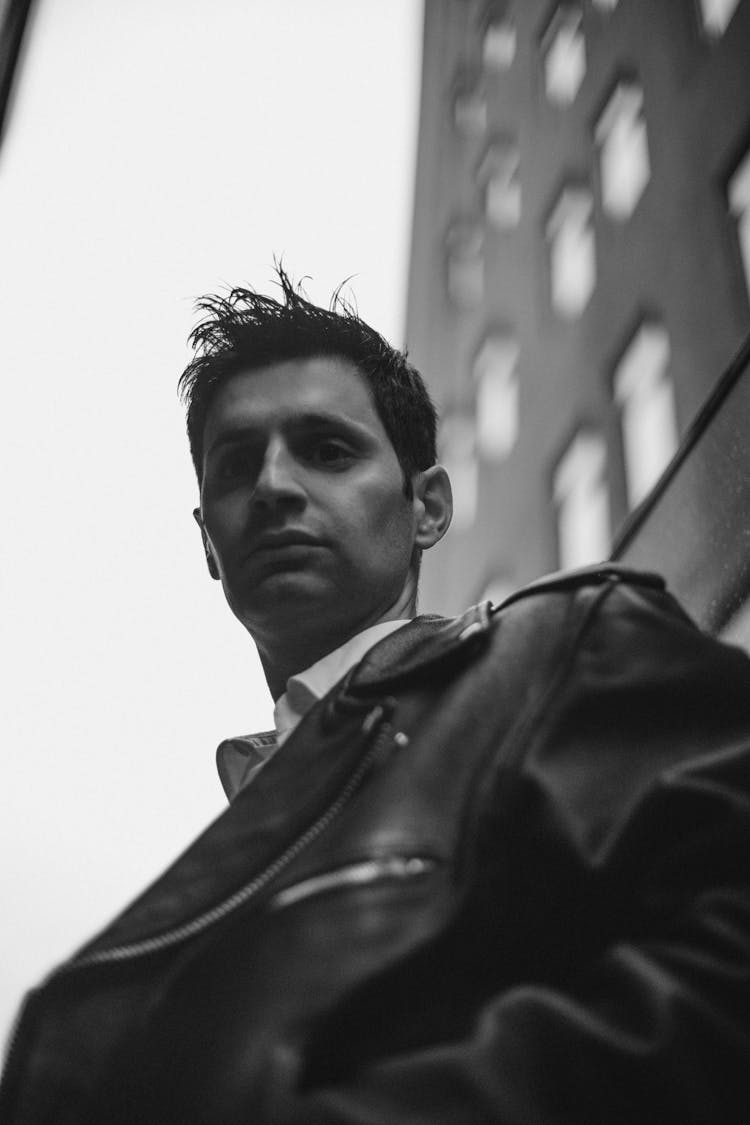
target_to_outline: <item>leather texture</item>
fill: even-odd
[[[12,1125],[193,1122],[202,1125],[459,1125],[488,1122],[527,1125],[744,1122],[750,1093],[750,660],[698,631],[656,577],[607,566],[549,578],[511,597],[503,607],[476,606],[459,619],[421,618],[381,642],[301,722],[282,749],[182,857],[130,907],[28,999],[4,1077],[2,1121]]]

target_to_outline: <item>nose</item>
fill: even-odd
[[[299,505],[305,502],[306,494],[299,477],[299,465],[281,436],[274,436],[268,441],[252,495],[252,504],[257,509],[271,509],[280,505]]]

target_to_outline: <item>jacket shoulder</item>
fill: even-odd
[[[604,562],[578,568],[554,572],[543,576],[522,587],[492,608],[498,610],[523,599],[550,593],[569,593],[587,587],[597,587],[619,583],[661,592],[666,590],[665,580],[657,573],[638,570],[612,562]]]

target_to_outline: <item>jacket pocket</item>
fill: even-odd
[[[269,910],[279,910],[305,899],[342,888],[363,886],[388,880],[393,881],[415,880],[428,874],[437,867],[437,860],[426,856],[402,856],[398,855],[365,860],[344,865],[309,877],[279,891],[269,901]]]

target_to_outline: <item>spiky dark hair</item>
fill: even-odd
[[[366,382],[378,414],[396,454],[403,473],[405,494],[411,496],[411,475],[436,463],[436,412],[420,374],[407,359],[406,354],[392,347],[384,338],[360,318],[354,305],[342,296],[342,285],[335,290],[328,309],[315,305],[307,297],[301,283],[295,286],[281,265],[275,265],[282,301],[238,286],[225,297],[210,294],[197,301],[196,311],[206,314],[189,335],[188,342],[196,354],[179,379],[178,389],[187,407],[187,427],[191,453],[199,483],[202,479],[204,427],[215,392],[235,374],[291,359],[333,355],[351,360]]]

